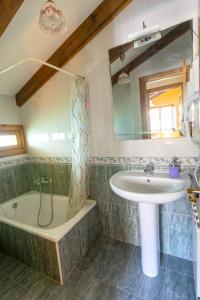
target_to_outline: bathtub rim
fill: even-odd
[[[48,228],[46,229],[34,227],[8,218],[5,216],[0,215],[0,223],[4,223],[6,224],[36,235],[49,240],[53,242],[57,242],[61,240],[74,226],[90,212],[97,204],[95,200],[87,199],[81,210],[73,217],[64,223],[54,228]],[[27,195],[27,196],[33,194],[39,194],[38,192],[34,191],[30,191],[7,201],[3,203],[1,203],[1,206],[14,202],[21,197]],[[67,196],[66,196],[54,195],[56,196],[69,199],[68,198]]]

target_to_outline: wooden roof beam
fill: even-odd
[[[87,44],[109,23],[130,3],[134,0],[103,0],[101,3],[70,36],[66,40],[50,57],[47,62],[54,65],[58,67],[62,67],[73,57]],[[21,106],[45,84],[57,71],[54,70],[43,65],[24,86],[20,90],[16,95],[16,102],[18,106]]]
[[[4,32],[15,15],[22,4],[24,0],[0,0],[0,37]]]

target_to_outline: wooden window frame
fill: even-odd
[[[147,89],[147,83],[153,81],[168,77],[172,77],[184,74],[184,66],[183,68],[179,67],[181,68],[177,68],[164,71],[149,75],[144,76],[139,78],[140,99],[141,103],[142,111],[142,128],[144,133],[143,135],[143,139],[151,139],[150,127],[149,120],[149,109],[150,109],[149,105],[148,96],[150,92],[152,92],[168,88],[173,88],[181,86],[182,88],[182,99],[184,99],[184,84],[183,80],[179,82],[150,89]],[[185,66],[185,73],[186,71],[185,78],[187,83],[190,79],[190,73],[189,75],[190,66],[189,65]]]
[[[0,125],[0,136],[5,135],[16,135],[17,141],[17,145],[10,146],[0,147],[0,158],[5,157],[7,157],[22,154],[26,153],[26,149],[24,133],[23,126],[21,125]]]

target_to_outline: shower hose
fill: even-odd
[[[52,183],[52,179],[47,180],[50,186],[51,202],[51,214],[50,221],[46,224],[41,224],[40,220],[40,216],[41,212],[43,199],[42,196],[43,192],[42,194],[42,185],[43,183],[47,183],[47,182],[43,182],[42,179],[39,183],[40,189],[40,202],[39,209],[37,217],[37,222],[40,227],[48,227],[52,222],[54,218],[53,200],[53,192]]]

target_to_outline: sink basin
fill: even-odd
[[[167,173],[156,173],[149,175],[143,172],[127,171],[121,171],[114,174],[110,179],[110,186],[115,193],[123,198],[133,201],[138,202],[139,210],[140,235],[141,237],[141,249],[142,267],[144,274],[150,277],[155,277],[158,275],[160,266],[160,255],[159,222],[159,204],[168,203],[183,198],[186,194],[186,189],[190,187],[191,183],[190,177],[185,174],[181,174],[179,178],[170,178]]]
[[[181,174],[179,178],[170,178],[167,173],[155,173],[151,175],[146,174],[141,172],[127,171],[121,171],[116,173],[111,177],[110,182],[111,187],[114,192],[123,198],[137,202],[154,203],[158,204],[162,204],[173,201],[183,198],[186,193],[186,189],[190,187],[191,181],[189,176],[185,174]]]

